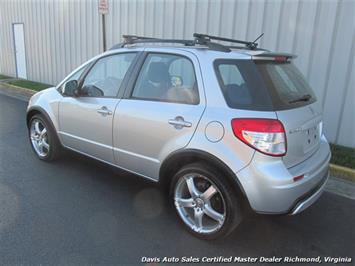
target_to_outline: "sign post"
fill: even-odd
[[[108,8],[109,8],[108,4],[108,0],[99,0],[99,4],[98,9],[100,15],[101,13],[102,18],[102,22],[103,46],[103,50],[106,51],[106,29],[105,20],[105,16],[108,12]]]

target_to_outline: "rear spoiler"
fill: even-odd
[[[287,53],[279,53],[265,52],[267,53],[262,53],[255,55],[252,56],[252,60],[267,60],[281,62],[285,62],[292,59],[296,58],[297,56],[293,54]]]

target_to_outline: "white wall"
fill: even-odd
[[[249,1],[165,0],[138,0],[108,0],[110,9],[106,19],[108,48],[121,40],[121,34],[136,34],[150,36],[172,38],[191,38],[194,32],[206,33],[241,39],[252,40],[262,32],[266,33],[259,43],[262,47],[272,50],[295,53],[299,56],[295,61],[314,89],[324,107],[324,117],[326,134],[330,141],[355,148],[355,83],[354,79],[355,29],[355,0],[309,0],[305,1],[287,0],[283,1],[273,0],[264,1],[258,0]],[[32,0],[0,0],[0,61],[0,68],[3,74],[14,75],[16,72],[15,68],[12,33],[12,22],[24,22],[27,56],[27,70],[29,79],[56,84],[76,66],[102,51],[101,28],[101,20],[98,13],[98,0]]]

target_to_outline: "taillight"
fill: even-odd
[[[273,156],[282,156],[286,154],[286,137],[284,128],[282,124],[279,120],[273,119],[242,118],[238,119],[232,119],[232,128],[235,136],[242,141],[253,148],[265,154]]]
[[[274,59],[275,62],[281,62],[282,63],[287,61],[289,59],[285,56],[276,56]]]

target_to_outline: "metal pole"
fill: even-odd
[[[103,42],[103,50],[105,53],[106,49],[106,29],[105,20],[105,16],[106,15],[102,14],[102,26]]]

